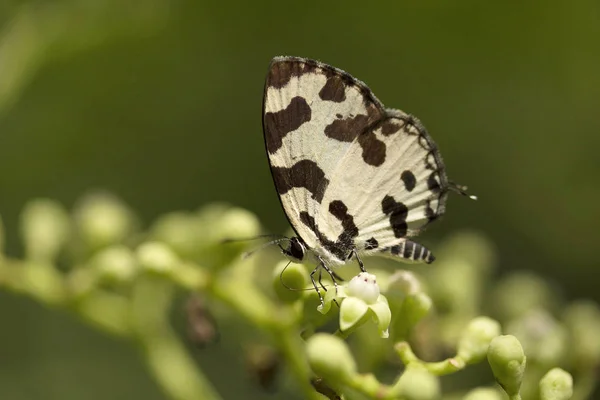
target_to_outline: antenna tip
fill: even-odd
[[[473,200],[478,200],[478,197],[475,195],[471,195],[466,192],[468,188],[468,187],[463,185],[459,185],[453,182],[449,182],[449,189],[453,191],[469,198]]]

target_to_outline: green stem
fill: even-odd
[[[236,310],[245,318],[249,321],[259,326],[271,326],[281,324],[282,320],[286,318],[285,314],[279,312],[274,306],[272,302],[252,286],[241,282],[233,278],[218,279],[216,278],[211,281],[206,289],[213,296]]]
[[[191,400],[200,398],[208,400],[221,400],[222,398],[205,375],[200,371],[172,330],[166,325],[159,331],[155,331],[150,335],[140,336],[140,342],[143,354],[152,374],[165,392],[174,400]]]
[[[421,362],[414,353],[408,342],[400,342],[394,345],[394,349],[403,363],[407,365],[413,362]]]
[[[131,335],[129,300],[122,296],[97,290],[82,298],[77,300],[71,307],[76,314],[90,324],[108,333],[122,337],[126,337]]]
[[[334,335],[342,339],[345,339],[349,337],[351,333],[351,330],[342,331],[339,329],[337,329],[334,333]]]
[[[3,259],[0,263],[0,283],[9,289],[19,293],[23,293],[47,305],[56,306],[64,305],[67,299],[68,295],[63,279],[64,277],[52,264],[8,259]]]
[[[173,298],[174,288],[170,283],[161,280],[157,277],[141,277],[133,289],[131,308],[132,325],[141,346],[143,354],[152,374],[171,399],[178,400],[191,400],[201,398],[207,400],[221,400],[222,398],[206,377],[199,369],[180,342],[168,323],[168,312]]]
[[[311,376],[312,374],[304,355],[304,347],[296,329],[283,329],[279,331],[276,329],[272,331],[273,335],[276,339],[279,346],[286,359],[291,372],[293,373],[300,385],[304,393],[303,397],[307,399],[318,400],[321,398],[310,383]]]
[[[407,342],[399,342],[394,347],[394,349],[403,363],[407,366],[412,363],[416,363],[421,365],[427,369],[431,373],[438,376],[447,375],[456,372],[465,368],[466,364],[461,358],[457,357],[449,358],[445,360],[437,362],[426,362],[419,359],[414,353],[409,343]]]
[[[224,279],[213,279],[207,288],[208,292],[221,301],[240,313],[243,317],[271,335],[284,355],[292,372],[300,384],[304,394],[304,398],[319,400],[319,396],[310,383],[311,372],[304,355],[304,349],[297,324],[297,313],[290,307],[282,309],[275,307],[273,303],[252,285],[228,277]]]
[[[349,387],[356,391],[375,399],[388,400],[398,400],[399,398],[391,392],[391,387],[387,385],[380,383],[373,374],[359,374],[361,375],[356,375],[352,381],[346,383]]]

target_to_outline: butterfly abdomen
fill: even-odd
[[[435,259],[435,258],[431,251],[421,244],[408,240],[406,240],[396,245],[380,249],[381,255],[393,258],[399,258],[404,259],[401,261],[420,263],[432,263]]]

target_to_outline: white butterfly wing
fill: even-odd
[[[379,252],[410,259],[430,262],[433,258],[429,251],[406,238],[416,235],[429,223],[444,213],[446,196],[449,187],[443,163],[436,146],[417,119],[398,110],[386,110],[366,85],[339,69],[311,60],[293,57],[276,57],[271,63],[265,86],[263,109],[263,126],[267,151],[275,185],[285,212],[293,228],[306,245],[330,263],[344,263],[356,251]]]
[[[351,237],[356,251],[384,251],[405,241],[407,237],[415,236],[428,224],[444,213],[448,187],[444,166],[436,146],[418,120],[400,111],[387,110],[388,117],[377,125],[363,132],[340,161],[335,172],[336,179],[327,187],[319,213],[319,229],[325,231],[328,237]],[[339,217],[331,208],[331,204],[345,210],[347,227],[352,225],[357,228],[344,228]]]
[[[344,155],[350,150],[357,135],[369,126],[381,119],[385,113],[381,104],[364,85],[357,85],[352,77],[330,66],[311,60],[293,57],[276,57],[271,63],[265,86],[263,109],[263,125],[266,147],[276,188],[285,212],[296,233],[310,248],[318,249],[326,238],[320,236],[316,227],[316,221],[320,218],[318,211],[329,186],[338,177],[333,174]]]

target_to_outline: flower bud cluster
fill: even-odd
[[[330,310],[331,306],[334,301],[340,306],[339,321],[340,330],[347,333],[359,327],[370,319],[375,320],[380,336],[386,339],[389,335],[388,329],[391,319],[391,311],[385,296],[380,293],[380,289],[375,276],[367,272],[361,272],[350,280],[347,285],[339,287],[328,291],[324,299],[323,304],[318,308],[322,313],[326,313]]]

